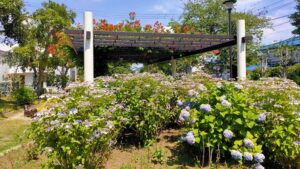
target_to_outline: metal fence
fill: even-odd
[[[0,98],[2,96],[6,96],[10,95],[11,91],[12,93],[12,89],[13,87],[12,82],[8,82],[10,81],[6,82],[0,82]]]

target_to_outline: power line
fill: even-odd
[[[278,5],[276,3],[272,3],[272,4],[266,7],[266,6],[260,9],[263,9],[261,10],[256,14],[258,15],[265,14],[270,12],[284,7],[294,3],[293,1],[286,3],[282,5],[274,7],[270,9],[268,9],[268,8],[275,5],[275,4]],[[284,2],[282,0],[280,1]]]
[[[272,18],[270,19],[271,21],[283,18],[288,17],[292,14],[287,14],[289,15],[278,16],[280,17]]]
[[[270,7],[275,5],[277,3],[284,2],[282,0],[278,0],[278,1],[273,2],[260,8],[257,8],[257,10]],[[255,9],[255,8],[256,7],[252,8],[249,10]],[[260,1],[263,2],[265,1]],[[257,2],[256,5],[258,4]]]
[[[275,7],[268,10],[267,11],[269,12],[274,10],[277,9],[287,6],[294,3],[295,2],[289,2],[280,6]]]
[[[285,22],[278,24],[272,27],[276,27],[287,24],[288,23],[290,23],[290,21],[286,21],[288,22]]]
[[[267,35],[269,35],[276,34],[288,31],[292,31],[290,27],[289,29],[279,30],[273,32]]]

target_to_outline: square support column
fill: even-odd
[[[87,82],[93,82],[94,80],[94,47],[93,42],[94,38],[93,29],[93,17],[92,12],[84,12],[84,81]]]
[[[242,42],[244,41],[242,40],[245,36],[246,35],[245,26],[245,20],[238,20],[237,23],[237,58],[237,62],[238,80],[246,80],[246,42]]]

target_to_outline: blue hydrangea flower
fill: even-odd
[[[187,121],[189,118],[190,117],[190,113],[185,109],[184,109],[182,110],[181,111],[181,112],[179,116],[179,120],[182,121]]]
[[[78,125],[78,124],[82,123],[82,120],[76,120],[74,123],[74,125]]]
[[[247,148],[253,148],[254,144],[250,139],[244,139],[243,143],[244,141],[244,146]]]
[[[190,98],[195,96],[197,93],[193,90],[189,90],[188,93],[188,97],[190,97]]]
[[[241,84],[235,83],[235,85],[234,85],[237,90],[241,90],[243,87]]]
[[[212,111],[210,110],[212,110],[210,105],[208,104],[202,104],[200,106],[200,110],[203,112],[207,112],[205,113],[210,112]]]
[[[254,169],[265,169],[260,163],[256,163],[253,168]]]
[[[48,152],[52,152],[53,150],[53,148],[51,147],[45,147],[45,150]]]
[[[225,138],[230,139],[233,137],[233,132],[227,129],[223,131],[223,134]]]
[[[221,101],[221,105],[225,107],[231,107],[231,103],[228,101],[224,99],[224,100]]]
[[[241,152],[240,152],[236,150],[232,150],[231,153],[232,158],[239,161],[240,160],[242,160],[242,156],[243,157]]]
[[[226,96],[224,95],[220,97],[220,101],[226,100]]]
[[[261,122],[265,121],[266,119],[266,113],[261,113],[258,118],[258,121]]]
[[[294,145],[299,146],[300,146],[300,142],[299,141],[295,141],[294,143],[293,141]]]
[[[202,92],[204,92],[208,89],[202,84],[199,84],[198,86],[198,90]]]
[[[95,130],[92,135],[92,138],[99,138],[101,134],[101,131],[99,130]]]
[[[77,108],[72,108],[71,110],[70,108],[69,114],[72,114],[70,115],[74,114],[74,115],[78,113],[78,112]]]
[[[245,161],[252,161],[253,159],[253,158],[252,154],[248,152],[244,152],[244,157]]]
[[[114,128],[113,122],[111,121],[107,121],[106,126],[110,129]]]
[[[196,121],[196,119],[194,118],[192,118],[191,122],[193,125]]]
[[[66,113],[64,112],[60,112],[59,114],[58,112],[58,117],[65,117],[66,115]]]
[[[183,102],[181,100],[177,100],[176,103],[176,105],[180,107],[183,106]]]
[[[195,139],[194,135],[192,131],[191,131],[187,133],[185,139],[184,139],[187,143],[191,145],[195,144]]]
[[[264,155],[260,153],[256,153],[254,156],[254,161],[258,163],[262,163],[264,161],[265,157]]]

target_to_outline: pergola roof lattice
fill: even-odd
[[[101,58],[101,59],[114,61],[115,60],[119,60],[148,63],[162,62],[163,61],[169,60],[172,55],[175,59],[205,52],[230,46],[235,45],[237,41],[235,36],[208,35],[196,34],[183,34],[161,33],[150,33],[128,32],[118,32],[98,31],[94,31],[94,47],[98,48],[101,52],[101,56],[96,56]],[[83,51],[84,43],[84,30],[66,30],[65,32],[68,34],[73,44],[77,51]],[[136,48],[153,49],[159,52],[149,52],[146,50],[136,50]],[[105,49],[107,47],[114,47],[113,50],[109,50]],[[87,32],[87,38],[90,38],[90,32]],[[245,41],[252,39],[248,37],[243,40]]]

